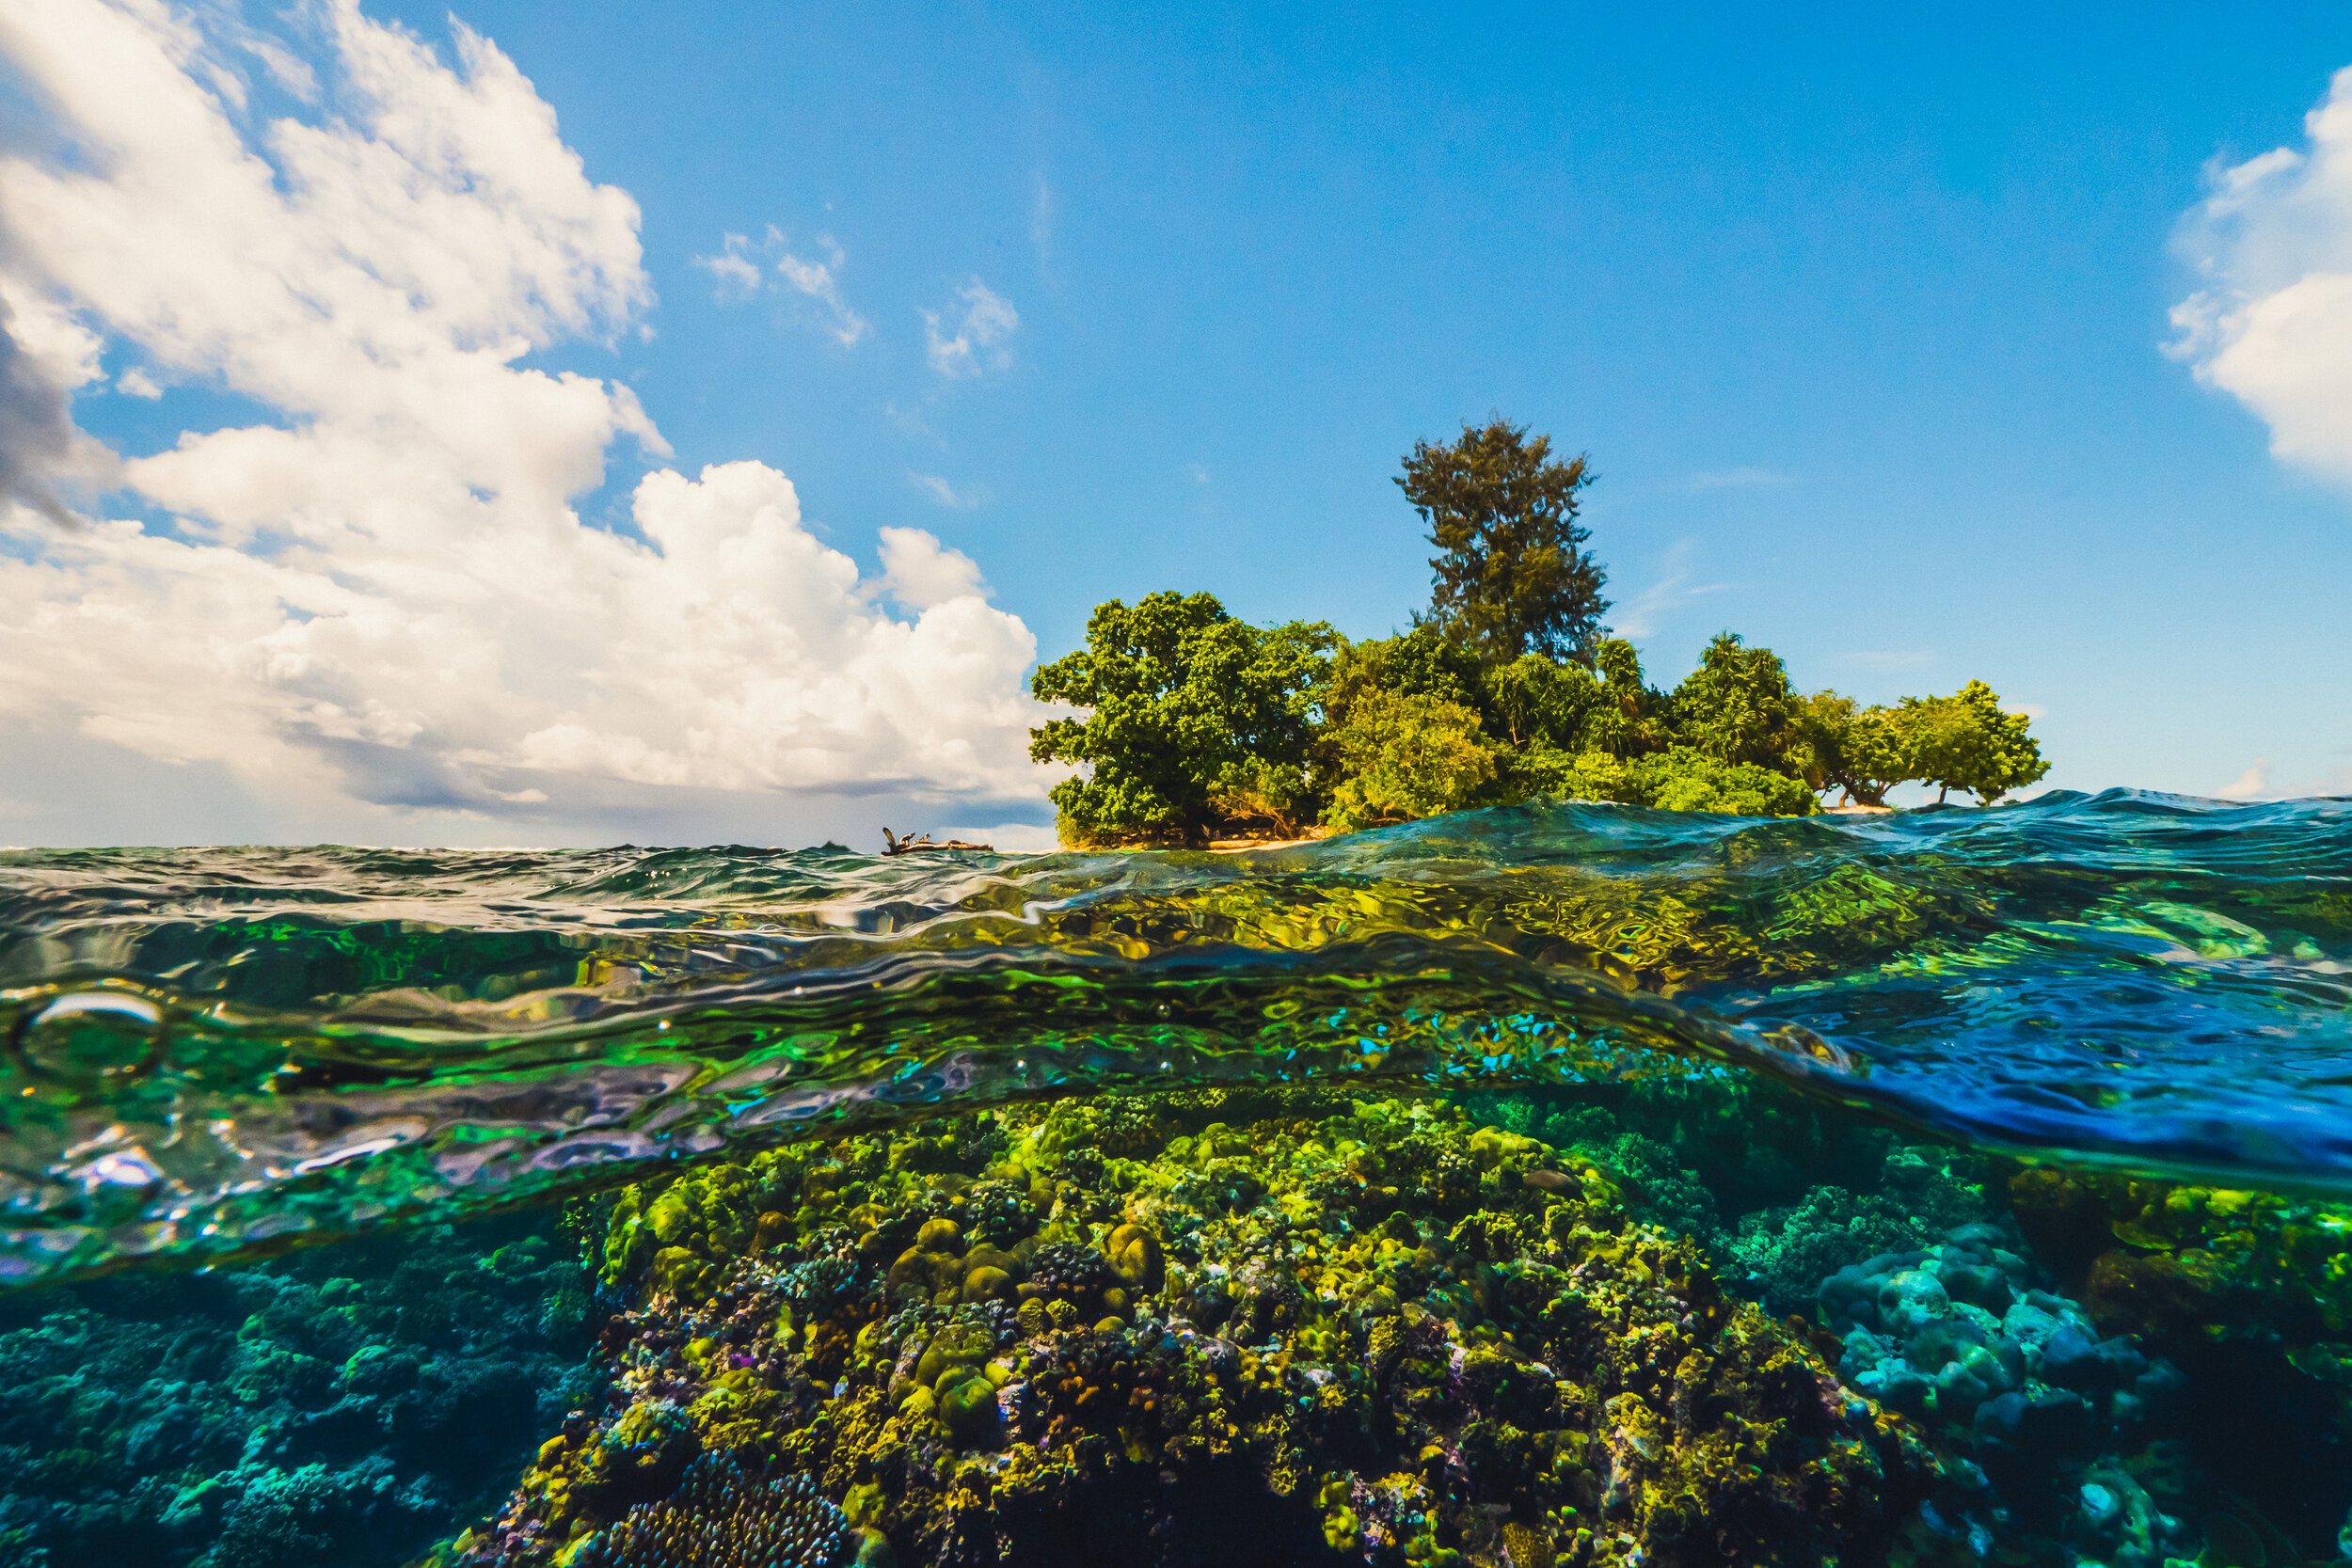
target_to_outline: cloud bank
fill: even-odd
[[[2206,284],[2170,312],[2178,335],[2168,351],[2191,363],[2200,381],[2233,394],[2270,425],[2274,456],[2341,481],[2352,482],[2352,67],[2336,73],[2327,98],[2306,116],[2304,148],[2281,148],[2208,172],[2209,195],[2184,221],[2177,244]]]
[[[151,0],[45,0],[0,19],[0,49],[56,117],[72,156],[0,155],[0,720],[115,743],[166,762],[216,766],[268,796],[532,819],[579,796],[609,802],[637,790],[899,790],[937,800],[1034,800],[1041,778],[1025,755],[1031,633],[987,601],[977,565],[917,530],[885,530],[876,580],[805,527],[791,482],[757,461],[646,474],[629,502],[636,537],[583,524],[569,502],[601,484],[616,442],[666,457],[659,430],[625,384],[524,363],[559,341],[618,340],[652,305],[631,197],[590,180],[532,86],[491,42],[457,25],[453,68],[416,37],[332,0],[297,13],[316,35],[300,53],[210,8],[191,14]],[[141,517],[68,519],[52,483],[91,457],[65,399],[102,388],[108,358],[140,360],[117,384],[135,396],[180,386],[231,395],[263,419],[186,431],[171,449],[122,461],[112,476]],[[822,268],[783,275],[791,289],[834,309]],[[255,106],[267,93],[334,105],[266,119]]]

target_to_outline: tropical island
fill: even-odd
[[[1432,600],[1398,635],[1353,641],[1323,621],[1255,626],[1232,616],[1212,594],[1167,591],[1095,608],[1083,648],[1037,670],[1032,694],[1080,711],[1032,729],[1032,757],[1083,768],[1052,789],[1061,841],[1073,847],[1300,838],[1548,797],[1752,816],[1810,816],[1828,802],[1880,808],[1893,786],[1914,782],[1992,804],[2048,772],[2026,715],[2006,711],[1990,685],[1973,679],[1954,693],[1867,706],[1834,690],[1797,691],[1780,657],[1725,629],[1671,691],[1649,684],[1634,646],[1607,627],[1606,575],[1579,519],[1579,493],[1596,480],[1586,457],[1556,458],[1549,437],[1497,417],[1446,443],[1417,442],[1395,480],[1434,545]]]

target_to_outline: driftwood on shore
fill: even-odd
[[[885,826],[882,831],[885,841],[884,856],[896,856],[912,852],[935,850],[993,852],[993,846],[958,840],[933,841],[927,832],[900,838]]]

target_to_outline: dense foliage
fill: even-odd
[[[1529,652],[1589,662],[1608,603],[1601,595],[1606,573],[1582,546],[1589,535],[1577,522],[1577,492],[1594,481],[1582,455],[1563,463],[1551,458],[1549,439],[1497,418],[1482,428],[1467,425],[1455,443],[1418,442],[1395,482],[1429,526],[1429,540],[1441,553],[1431,560],[1435,579],[1429,623],[1489,657],[1505,660]]]
[[[1098,607],[1089,621],[1087,648],[1039,669],[1031,685],[1037,697],[1090,710],[1086,720],[1054,719],[1032,733],[1032,757],[1088,765],[1089,773],[1065,781],[1052,791],[1065,831],[1074,841],[1158,836],[1193,837],[1220,823],[1256,823],[1288,832],[1308,788],[1309,750],[1316,731],[1317,695],[1327,680],[1337,634],[1320,623],[1261,628],[1233,618],[1211,594],[1149,594],[1131,608],[1116,600]]]
[[[1575,496],[1591,480],[1583,460],[1553,461],[1548,438],[1498,420],[1449,445],[1417,444],[1397,482],[1427,521],[1438,548],[1431,610],[1396,637],[1350,642],[1323,622],[1257,627],[1235,618],[1211,594],[1161,593],[1096,609],[1084,648],[1039,670],[1034,694],[1081,711],[1033,730],[1032,756],[1086,769],[1053,790],[1066,842],[1199,841],[1221,832],[1293,834],[1317,825],[1346,831],[1549,795],[1667,809],[1763,816],[1807,816],[1829,799],[1879,807],[1893,785],[1915,781],[1991,804],[2048,772],[2025,715],[2005,711],[1990,686],[1974,680],[1950,696],[1905,697],[1892,707],[1866,706],[1836,691],[1798,692],[1778,655],[1725,630],[1671,691],[1649,686],[1631,643],[1604,635],[1603,571],[1583,549]]]

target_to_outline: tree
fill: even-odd
[[[1496,774],[1496,755],[1483,740],[1479,715],[1466,705],[1426,694],[1374,689],[1361,695],[1329,736],[1347,771],[1334,791],[1332,819],[1343,830],[1438,815],[1469,805],[1475,792]]]
[[[1090,710],[1082,718],[1057,718],[1031,731],[1034,760],[1082,764],[1089,771],[1054,786],[1064,838],[1073,844],[1137,836],[1198,840],[1230,816],[1292,810],[1311,786],[1309,750],[1337,635],[1322,622],[1260,628],[1235,619],[1211,594],[1149,594],[1132,608],[1115,599],[1097,608],[1089,621],[1087,648],[1041,668],[1031,680],[1034,696]]]
[[[1819,808],[1804,781],[1755,764],[1725,762],[1689,745],[1675,745],[1663,751],[1623,760],[1597,750],[1574,755],[1533,746],[1515,759],[1516,771],[1547,794],[1679,811],[1706,811],[1745,816],[1804,816]]]
[[[1673,700],[1680,738],[1705,753],[1725,763],[1752,765],[1794,772],[1787,755],[1797,738],[1793,722],[1798,705],[1782,660],[1766,647],[1747,648],[1739,635],[1725,630],[1711,640],[1695,669],[1676,690]]]
[[[1371,691],[1383,690],[1404,695],[1423,695],[1470,707],[1485,721],[1482,670],[1476,655],[1446,638],[1434,626],[1423,625],[1399,636],[1343,643],[1332,659],[1330,680],[1321,703],[1331,724],[1343,724],[1355,702]]]
[[[1636,649],[1627,641],[1613,638],[1602,641],[1596,649],[1595,659],[1606,695],[1587,720],[1580,743],[1582,750],[1602,752],[1623,760],[1661,750],[1671,742],[1671,700],[1646,685]]]
[[[1581,666],[1561,663],[1537,654],[1526,654],[1508,663],[1495,666],[1483,673],[1488,710],[1514,746],[1540,745],[1559,749],[1576,749],[1590,721],[1604,707],[1613,705],[1615,693]]]
[[[1441,552],[1430,560],[1435,577],[1430,622],[1491,663],[1505,663],[1532,652],[1590,665],[1606,609],[1604,570],[1582,547],[1589,533],[1577,523],[1579,491],[1594,480],[1583,455],[1564,463],[1551,459],[1549,436],[1535,436],[1497,417],[1483,428],[1465,424],[1460,439],[1447,445],[1417,441],[1395,482],[1429,527],[1428,540]]]
[[[1870,806],[1883,806],[1884,792],[1894,784],[1915,777],[1913,736],[1883,707],[1862,708],[1852,698],[1824,690],[1803,699],[1795,707],[1792,727],[1796,739],[1789,752],[1808,787],[1821,794],[1836,787],[1844,798]]]
[[[2010,792],[2038,781],[2050,769],[2030,732],[2028,716],[2002,711],[1997,694],[1983,681],[1972,680],[1951,698],[1902,699],[1892,721],[1901,729],[1912,749],[1914,776],[1939,787],[1939,803],[1956,787],[1977,795],[1981,804],[1989,805]]]
[[[1728,762],[1708,752],[1679,744],[1663,752],[1640,759],[1629,769],[1644,803],[1664,810],[1717,812],[1743,816],[1806,816],[1818,810],[1818,802],[1803,780],[1756,763]]]

